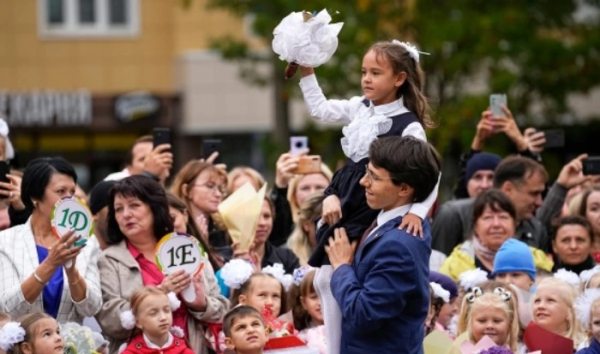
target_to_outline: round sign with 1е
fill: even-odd
[[[51,222],[54,233],[57,238],[61,238],[68,232],[71,230],[75,230],[75,235],[81,236],[82,238],[76,242],[75,246],[78,246],[77,242],[81,241],[79,245],[83,244],[93,233],[94,229],[94,224],[91,212],[87,206],[83,201],[76,197],[67,196],[60,199],[54,207],[51,216]]]
[[[168,275],[178,270],[182,270],[194,277],[198,276],[202,271],[206,257],[206,252],[200,244],[198,240],[187,234],[174,232],[163,236],[156,246],[156,262],[161,271]],[[186,301],[190,302],[195,300],[196,297],[193,284],[190,284],[190,286],[182,291],[182,295]]]

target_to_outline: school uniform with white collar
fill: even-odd
[[[142,333],[133,338],[122,353],[123,354],[194,354],[194,351],[188,347],[184,339],[176,337],[169,333],[169,338],[165,344],[161,347],[151,342],[148,337],[147,337]]]

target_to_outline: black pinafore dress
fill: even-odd
[[[324,249],[335,228],[344,227],[351,242],[359,240],[378,215],[380,210],[371,210],[366,201],[365,190],[358,182],[364,177],[369,159],[364,158],[357,162],[347,158],[347,164],[335,173],[329,186],[325,191],[326,196],[334,194],[340,199],[342,214],[342,218],[334,225],[323,224],[317,231],[316,235],[317,245],[308,262],[310,266],[319,267],[330,262]],[[386,133],[378,136],[378,138],[390,136],[401,136],[405,128],[410,124],[420,120],[410,111],[396,116],[389,117],[392,121],[392,128]]]

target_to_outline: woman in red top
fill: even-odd
[[[215,296],[211,288],[219,286],[208,279],[215,279],[202,272],[197,278],[179,270],[166,277],[155,263],[155,249],[158,242],[163,236],[173,231],[173,220],[170,215],[166,194],[162,186],[148,177],[135,175],[117,182],[109,194],[108,230],[110,245],[99,259],[103,305],[97,318],[104,333],[110,338],[111,344],[110,353],[116,352],[120,345],[130,338],[133,333],[122,326],[119,315],[130,307],[129,302],[134,292],[144,286],[155,286],[166,292],[178,294],[192,283],[196,292],[196,300],[192,302],[182,301],[182,306],[173,313],[173,325],[183,329],[185,338],[195,353],[207,353],[202,322],[218,322],[228,309],[228,301],[220,295]]]

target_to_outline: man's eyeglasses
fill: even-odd
[[[370,184],[374,182],[375,181],[380,181],[386,179],[392,179],[392,177],[390,176],[383,177],[374,175],[372,173],[367,164],[365,167],[365,175],[368,179],[368,181]]]

